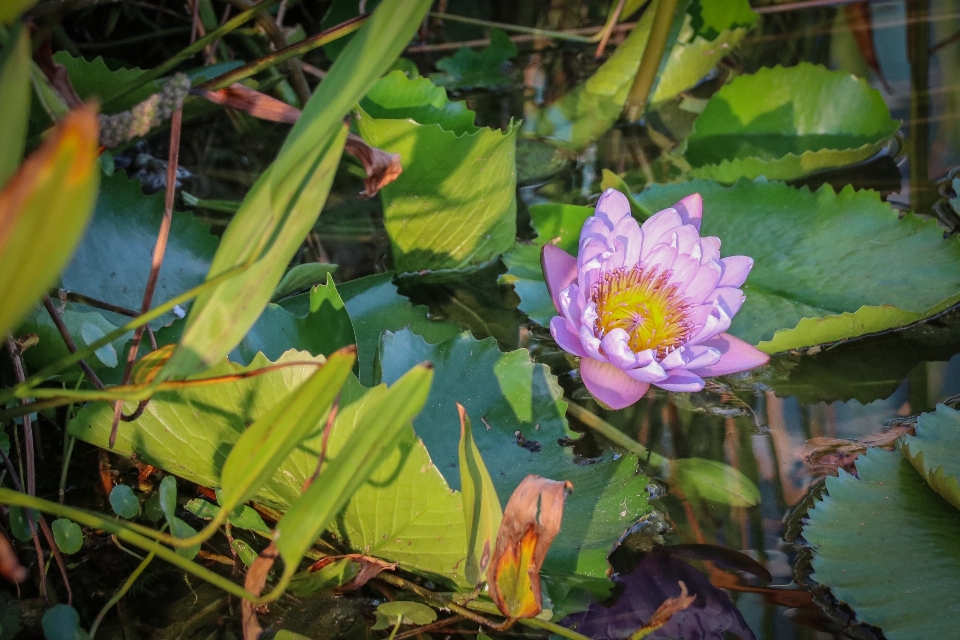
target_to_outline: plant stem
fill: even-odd
[[[639,67],[629,94],[625,103],[624,111],[628,120],[632,122],[637,120],[643,115],[662,59],[664,54],[674,18],[678,0],[659,0],[648,40]]]
[[[262,0],[260,3],[250,9],[239,14],[202,38],[197,40],[165,62],[151,70],[145,72],[104,99],[101,110],[105,112],[120,99],[175,68],[181,63],[204,49],[208,45],[265,11],[278,4],[281,0]]]
[[[43,304],[58,330],[68,350],[72,353],[76,352],[77,348],[67,328],[51,300],[49,295],[43,295]],[[104,385],[97,375],[88,364],[85,360],[81,358],[78,363],[80,367],[97,389],[103,389]]]
[[[546,30],[502,23],[445,13],[429,12],[429,17],[476,25],[489,27],[547,38],[587,43],[598,43],[602,37],[603,31],[591,36],[583,36],[571,33]]]
[[[654,466],[661,466],[670,461],[664,457],[649,450],[641,444],[598,416],[577,404],[568,401],[567,412],[586,426],[609,440],[615,444],[637,455],[640,459],[648,462]]]
[[[214,78],[198,86],[197,89],[212,91],[219,90],[250,77],[266,69],[271,68],[294,57],[298,57],[312,50],[356,31],[368,20],[370,14],[363,14],[273,53],[260,59],[251,62],[220,76]]]
[[[103,607],[90,627],[89,635],[92,640],[95,635],[97,630],[103,619],[108,612],[129,590],[138,577],[140,576],[156,555],[152,550],[148,555],[139,565],[110,600]]]
[[[591,640],[588,636],[583,635],[555,623],[537,618],[522,618],[515,621],[519,624],[533,628],[547,630],[555,634],[574,640]],[[468,605],[473,609],[487,613],[494,613],[499,614],[495,604],[475,600]]]

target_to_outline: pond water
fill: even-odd
[[[530,320],[514,287],[504,283],[505,264],[498,259],[467,275],[433,281],[404,277],[396,281],[400,294],[428,308],[431,319],[456,323],[479,340],[492,337],[503,352],[523,348],[557,376],[565,395],[604,420],[657,455],[672,460],[698,458],[732,466],[756,486],[761,500],[754,506],[732,506],[685,494],[658,467],[640,463],[653,477],[648,488],[655,511],[631,527],[610,559],[614,572],[627,576],[656,543],[676,547],[676,555],[662,561],[694,565],[715,586],[725,589],[756,638],[767,640],[881,639],[881,631],[858,623],[850,610],[810,578],[812,553],[801,531],[807,511],[839,466],[851,471],[861,442],[892,447],[895,438],[914,426],[914,417],[960,397],[960,307],[902,330],[777,354],[763,368],[711,382],[701,393],[675,394],[652,388],[637,404],[620,411],[605,410],[585,390],[573,361],[560,350],[547,329]],[[883,0],[859,4],[859,13],[844,9],[846,2],[804,2],[757,7],[763,19],[703,82],[637,124],[618,123],[579,153],[560,151],[526,129],[517,144],[519,239],[534,239],[530,208],[545,203],[594,204],[609,171],[619,175],[635,194],[647,185],[676,177],[668,157],[688,134],[707,100],[733,76],[755,73],[761,68],[810,62],[864,77],[882,96],[900,130],[878,154],[855,165],[813,174],[792,182],[793,186],[874,189],[896,208],[936,220],[946,235],[960,231],[960,213],[951,208],[960,156],[960,0]],[[220,231],[282,144],[289,126],[257,123],[251,135],[236,135],[246,125],[221,111],[185,123],[181,154],[184,197],[203,200],[194,217]],[[242,637],[238,601],[211,586],[155,562],[104,622],[100,637],[210,640]],[[589,45],[519,38],[519,54],[503,67],[512,82],[495,89],[450,92],[477,113],[477,124],[506,130],[592,75],[599,66]],[[391,269],[390,244],[379,201],[355,197],[364,182],[358,165],[338,172],[319,221],[293,262],[335,263],[337,284]],[[374,606],[397,595],[382,583],[375,591],[284,599],[260,615],[262,625],[301,633],[312,639],[386,637],[370,628]],[[87,624],[135,565],[105,533],[89,534],[84,550],[69,567],[83,624]],[[108,504],[90,485],[109,477],[110,464],[128,484],[155,489],[146,470],[80,441],[68,465],[67,503],[108,511]],[[517,12],[502,2],[478,3],[450,0],[445,11],[493,19],[509,16],[559,31],[588,14],[601,24],[609,3],[542,2]],[[141,182],[162,185],[164,142],[150,143],[117,155],[117,168],[139,169]],[[570,427],[584,435],[570,446],[582,467],[624,452],[570,413]],[[39,479],[41,496],[56,494],[62,452],[58,435],[38,445],[53,473]],[[449,46],[413,45],[404,54],[423,70],[454,50]],[[449,21],[439,32],[451,43],[487,38],[487,29]],[[231,548],[220,536],[200,556],[209,564],[231,565]],[[750,564],[723,549],[744,553],[770,572],[770,581],[749,576]],[[148,50],[139,64],[149,68],[171,53]],[[517,626],[492,637],[546,636]],[[720,604],[704,618],[733,619]],[[309,303],[303,297],[285,308],[303,314]],[[21,637],[43,637],[34,619]],[[628,30],[616,30],[609,46],[621,44]],[[157,336],[169,343],[180,336],[165,328]],[[735,489],[721,477],[713,478],[719,491]],[[223,574],[242,582],[238,568],[222,569]],[[877,64],[864,55],[866,33]],[[75,39],[85,22],[66,27]],[[33,597],[34,618],[44,607]],[[83,21],[100,18],[96,8]]]

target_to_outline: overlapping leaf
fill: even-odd
[[[728,331],[769,353],[817,345],[904,326],[930,316],[960,301],[960,243],[954,238],[945,239],[935,223],[910,215],[902,218],[873,191],[854,191],[850,186],[837,194],[827,185],[814,192],[777,183],[741,181],[731,187],[701,180],[667,185],[654,185],[634,198],[651,212],[662,209],[697,191],[704,198],[703,234],[720,237],[722,255],[748,255],[756,262],[743,288],[747,300]],[[537,268],[538,247],[520,246],[503,258],[509,267],[508,274],[521,297],[521,308],[540,324],[547,324],[554,313]],[[591,211],[586,208],[545,209],[551,218],[533,223],[546,231],[537,242],[556,240],[559,247],[573,251],[580,226]]]
[[[409,425],[379,468],[355,494],[333,526],[349,546],[438,579],[466,587],[462,576],[466,545],[461,498],[450,489]],[[224,461],[245,429],[317,371],[314,365],[291,366],[223,385],[210,385],[156,394],[139,420],[122,426],[114,451],[123,456],[135,455],[141,460],[204,486],[219,488]],[[322,435],[318,430],[294,450],[253,499],[283,511],[299,498],[305,481],[315,472]],[[345,445],[352,433],[383,414],[384,385],[365,390],[350,377],[341,391],[338,416],[331,432],[327,460],[350,454]],[[69,425],[70,433],[97,446],[106,447],[111,427],[112,409],[108,404],[88,404]],[[223,361],[203,374],[207,376],[239,373],[271,364],[260,354],[246,367]],[[278,363],[319,361],[307,353],[291,351],[279,358]]]
[[[400,153],[403,174],[380,191],[384,207],[384,221],[391,243],[395,267],[400,272],[441,271],[474,268],[490,261],[511,246],[516,233],[516,174],[515,159],[517,126],[512,125],[504,132],[473,125],[474,114],[461,103],[451,103],[443,90],[424,78],[408,79],[401,71],[394,71],[376,84],[360,104],[358,123],[359,132],[369,144],[390,153]]]
[[[492,339],[477,341],[467,333],[434,346],[407,330],[385,336],[382,360],[384,381],[393,381],[414,362],[432,360],[436,374],[428,403],[413,424],[449,485],[460,487],[458,446],[460,433],[456,402],[462,404],[473,418],[473,435],[503,505],[528,473],[573,482],[574,490],[566,502],[562,529],[551,548],[544,567],[545,573],[605,579],[608,566],[605,558],[624,530],[649,511],[645,488],[648,478],[635,474],[637,459],[630,455],[614,459],[612,452],[588,467],[574,464],[571,450],[558,444],[558,439],[576,436],[567,427],[561,389],[546,366],[532,363],[525,349],[502,354]],[[516,433],[523,435],[524,447]]]
[[[693,167],[695,176],[731,183],[740,178],[794,179],[817,170],[841,166],[864,160],[878,152],[898,128],[899,123],[891,119],[882,97],[863,80],[846,73],[806,63],[792,67],[762,68],[756,74],[741,76],[722,88],[712,97],[694,124],[694,128],[687,140],[686,157]]]
[[[908,436],[904,439],[902,451],[905,456],[925,479],[932,489],[956,508],[960,510],[960,412],[945,405],[938,405],[935,412],[922,414],[917,421],[915,436]]]
[[[960,616],[960,605],[954,595],[960,586],[960,549],[955,542],[960,536],[960,513],[944,501],[900,453],[873,449],[857,459],[858,479],[842,471],[839,477],[826,479],[827,494],[810,512],[803,534],[814,550],[813,579],[829,587],[835,595],[853,607],[859,620],[881,627],[886,638],[893,640],[947,637],[955,633],[956,621]]]
[[[153,253],[164,210],[164,194],[144,195],[138,182],[127,179],[121,172],[103,178],[93,218],[70,264],[62,273],[61,280],[66,289],[115,305],[139,312],[151,266]],[[201,283],[207,274],[218,244],[208,227],[187,213],[174,212],[163,264],[153,298],[154,305],[160,304]],[[118,326],[128,322],[130,318],[110,312],[101,312],[109,321]],[[150,323],[154,329],[173,322],[177,315],[168,313]],[[87,311],[91,309],[79,306],[78,310]]]

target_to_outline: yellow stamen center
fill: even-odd
[[[624,329],[630,336],[629,345],[632,351],[637,352],[653,348],[661,359],[688,340],[691,327],[684,314],[689,307],[687,300],[676,293],[679,284],[668,284],[671,272],[656,273],[653,269],[643,269],[639,264],[631,268],[621,268],[603,273],[591,292],[591,298],[596,303],[598,317],[594,326],[599,337],[616,328]]]

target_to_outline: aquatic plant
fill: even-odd
[[[740,288],[754,264],[748,256],[720,257],[720,239],[699,236],[703,199],[696,193],[649,218],[641,227],[631,215],[627,197],[613,189],[607,189],[598,201],[595,212],[583,225],[577,258],[550,244],[543,247],[542,259],[545,278],[556,308],[562,314],[550,320],[551,335],[564,350],[580,358],[580,375],[592,396],[616,410],[637,402],[652,384],[669,391],[690,392],[703,390],[703,378],[747,370],[766,364],[768,356],[742,340],[724,333],[745,299]]]

